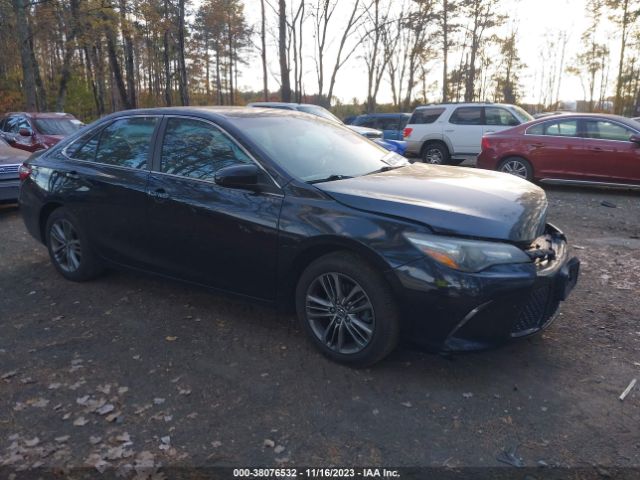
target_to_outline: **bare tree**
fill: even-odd
[[[279,23],[279,58],[281,82],[281,98],[283,102],[291,102],[290,73],[290,68],[287,59],[287,22],[286,5],[285,0],[279,0],[279,9],[278,13]]]
[[[261,4],[261,28],[260,32],[261,40],[261,58],[262,62],[263,84],[263,97],[264,101],[268,101],[268,80],[267,67],[266,44],[266,19],[265,4],[265,0],[260,0]]]

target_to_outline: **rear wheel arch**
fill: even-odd
[[[56,202],[51,202],[46,204],[41,208],[39,218],[39,228],[40,238],[43,243],[47,242],[46,241],[46,234],[45,229],[48,219],[53,212],[64,205]]]
[[[423,142],[420,153],[420,157],[422,161],[426,161],[424,159],[426,153],[429,148],[436,147],[442,149],[443,159],[442,165],[450,164],[451,160],[452,150],[444,139],[428,139]]]

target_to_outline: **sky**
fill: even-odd
[[[521,103],[536,103],[540,97],[540,72],[545,68],[550,69],[547,59],[554,53],[545,51],[546,36],[556,36],[562,31],[568,31],[568,40],[565,55],[565,67],[574,58],[580,47],[580,36],[589,23],[584,10],[587,0],[503,0],[503,8],[508,17],[507,23],[496,33],[505,34],[513,28],[517,28],[519,56],[526,67],[521,76]],[[353,58],[339,72],[334,94],[343,102],[350,103],[355,96],[362,102],[366,95],[366,74],[363,59]],[[305,80],[306,93],[317,92],[317,83],[312,54],[314,39],[312,33],[312,22],[308,21],[305,42],[308,47],[305,57]],[[256,52],[254,57],[241,71],[240,88],[262,90],[262,80],[260,60]],[[575,76],[564,73],[561,80],[560,99],[566,101],[581,100],[584,96],[580,80]],[[613,63],[617,57],[619,49],[614,29],[607,19],[603,19],[599,35],[609,46]],[[269,69],[277,77],[279,70],[275,37],[275,17],[272,12],[272,32],[270,36],[268,49]],[[247,19],[259,32],[260,10],[260,0],[245,0]],[[384,80],[378,98],[378,103],[391,102],[391,92],[388,82]],[[334,38],[332,48],[338,43],[343,15],[330,28],[330,37]],[[437,81],[441,76],[442,63],[431,62],[432,80]],[[270,90],[275,91],[278,85],[272,76],[269,80]],[[348,8],[349,1],[341,0],[341,4]],[[457,56],[454,52],[451,63],[455,65]],[[614,83],[611,79],[609,91]]]

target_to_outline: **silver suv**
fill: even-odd
[[[407,155],[418,157],[427,163],[438,164],[458,164],[467,159],[475,159],[481,150],[481,141],[484,134],[500,131],[533,120],[532,116],[518,106],[506,104],[482,103],[447,103],[417,107],[413,113],[404,130],[404,139],[407,143]]]

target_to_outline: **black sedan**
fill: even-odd
[[[547,202],[542,189],[512,175],[461,168],[412,164],[344,127],[307,114],[268,109],[244,108],[169,108],[126,111],[103,118],[24,165],[25,177],[20,194],[20,206],[28,231],[47,246],[53,263],[63,277],[78,282],[96,277],[107,264],[150,272],[296,310],[303,327],[318,348],[334,360],[355,365],[370,365],[386,356],[402,336],[440,350],[481,349],[546,328],[577,280],[579,261],[568,259],[564,234],[546,222]]]

